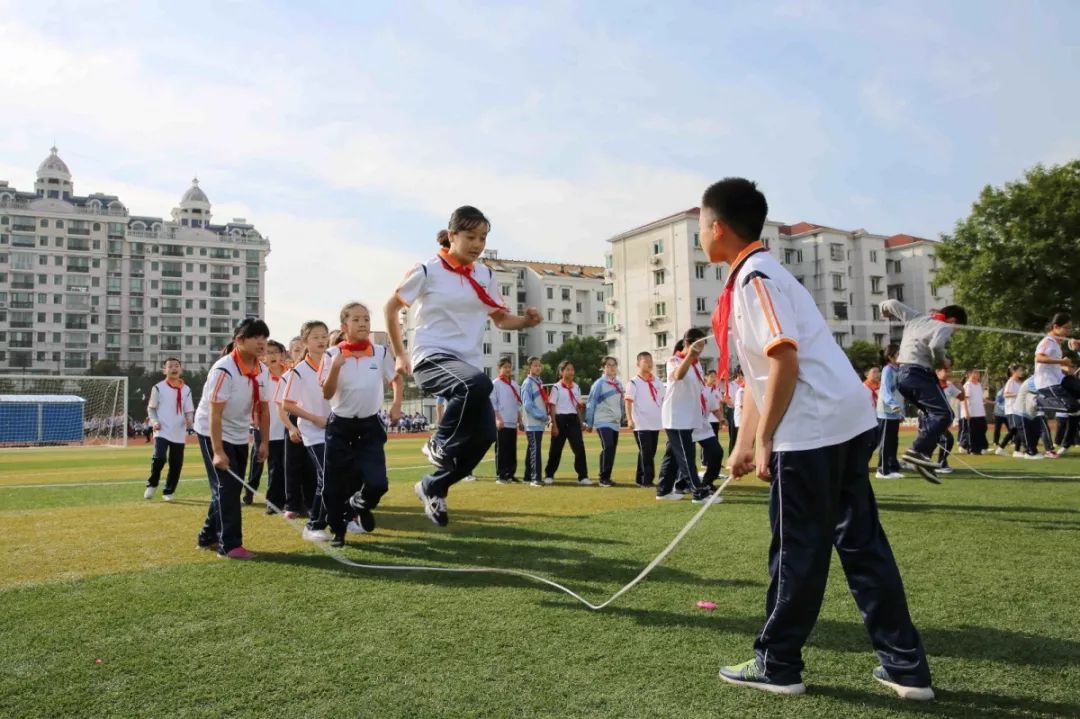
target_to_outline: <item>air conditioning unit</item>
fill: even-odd
[[[650,319],[645,320],[645,324],[647,327],[651,327],[655,324],[655,320],[650,318]]]
[[[611,327],[611,331],[614,332],[621,332],[623,328],[621,324],[616,324]]]
[[[617,306],[617,299],[613,298],[610,297],[606,299],[606,304],[611,307],[613,307]]]
[[[663,260],[662,256],[658,255],[655,255],[650,258],[650,264],[654,265],[658,265],[662,264]]]

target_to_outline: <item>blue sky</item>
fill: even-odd
[[[353,297],[380,306],[406,269],[432,252],[435,232],[458,204],[476,204],[494,220],[489,244],[507,257],[601,263],[607,236],[694,205],[708,182],[730,174],[756,178],[769,198],[772,218],[935,237],[963,217],[983,185],[1008,182],[1036,163],[1060,163],[1080,156],[1080,68],[1075,39],[1080,2],[835,3],[831,2],[693,3],[254,3],[0,2],[0,44],[7,69],[0,77],[0,178],[29,189],[35,168],[55,140],[72,170],[77,192],[115,192],[137,213],[166,216],[197,173],[219,220],[245,216],[272,238],[267,318],[276,336],[288,336],[304,319],[334,317],[339,306]]]

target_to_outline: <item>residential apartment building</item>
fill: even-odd
[[[232,329],[243,317],[264,315],[266,294],[265,271],[270,242],[242,217],[220,225],[212,223],[211,202],[194,179],[169,219],[132,214],[117,196],[104,194],[76,195],[69,168],[54,147],[38,168],[33,191],[21,191],[0,180],[0,370],[76,374],[85,372],[99,358],[153,369],[167,356],[177,356],[187,365],[198,367],[209,364],[231,338]]]
[[[889,328],[884,322],[878,327],[880,301],[893,296],[923,310],[950,303],[952,290],[934,281],[937,266],[933,241],[904,235],[884,236],[861,230],[848,231],[804,222],[790,225],[770,220],[764,226],[761,239],[768,249],[807,288],[841,346],[860,339],[883,346],[889,339]],[[645,349],[662,358],[672,354],[675,342],[691,327],[707,328],[726,276],[727,266],[710,265],[700,245],[697,207],[611,237],[605,261],[607,341],[611,352],[624,367],[631,366],[637,353]],[[716,346],[711,342],[703,356],[704,366],[716,366]]]
[[[591,336],[603,339],[606,334],[603,267],[587,265],[500,259],[496,250],[487,250],[482,262],[494,271],[502,299],[514,314],[522,314],[529,307],[536,307],[544,320],[538,327],[517,331],[501,331],[489,321],[483,342],[483,370],[491,377],[496,376],[497,362],[503,357],[512,357],[516,371],[523,367],[529,356],[539,356],[557,349],[570,338]],[[400,318],[407,347],[411,345],[415,313],[403,309]]]

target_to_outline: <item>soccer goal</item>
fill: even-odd
[[[127,445],[128,426],[126,405],[128,378],[111,376],[17,375],[0,375],[0,446],[99,446],[122,447]]]

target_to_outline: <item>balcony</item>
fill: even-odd
[[[230,293],[226,290],[221,290],[215,289],[210,291],[210,297],[215,298],[230,298]]]
[[[90,269],[89,265],[84,265],[68,264],[66,268],[67,272],[73,272],[88,273]]]
[[[19,320],[11,319],[8,326],[12,329],[32,329],[34,325],[33,321],[25,320]]]
[[[161,331],[167,333],[175,334],[179,334],[182,332],[182,328],[180,324],[173,325],[161,324]]]
[[[67,339],[64,343],[64,348],[68,350],[84,350],[89,349],[89,342],[84,340]]]
[[[160,309],[162,314],[173,314],[178,315],[182,313],[182,307],[172,307],[164,306]]]
[[[164,268],[161,272],[161,277],[176,278],[181,278],[183,275],[182,270],[164,270]]]
[[[14,247],[36,247],[35,237],[32,235],[27,235],[11,234],[11,245]]]
[[[89,251],[91,248],[91,244],[89,241],[71,238],[67,239],[67,249],[77,251]]]
[[[210,334],[229,334],[232,332],[232,328],[227,324],[219,324],[211,323],[210,328]]]
[[[35,232],[36,228],[35,224],[31,223],[29,224],[16,222],[11,225],[12,231],[17,232]]]
[[[182,248],[166,246],[161,249],[160,253],[162,256],[179,257],[183,257],[185,254]]]
[[[13,309],[33,309],[34,305],[32,300],[27,301],[25,300],[11,300],[10,305]]]
[[[228,309],[224,308],[210,308],[210,316],[229,316],[230,313]]]
[[[33,280],[29,281],[12,281],[10,285],[11,289],[18,290],[32,290],[35,286]]]
[[[162,288],[160,292],[164,296],[179,296],[182,294],[182,290],[178,288]]]
[[[231,279],[231,274],[227,272],[211,272],[210,277],[210,281],[218,281],[229,282]]]
[[[181,343],[161,343],[161,350],[164,351],[175,352],[182,351],[183,348]]]
[[[89,328],[86,322],[76,323],[69,322],[65,324],[65,330],[88,330]]]
[[[67,230],[68,235],[72,235],[89,236],[92,231],[88,228],[72,227],[68,227]]]

